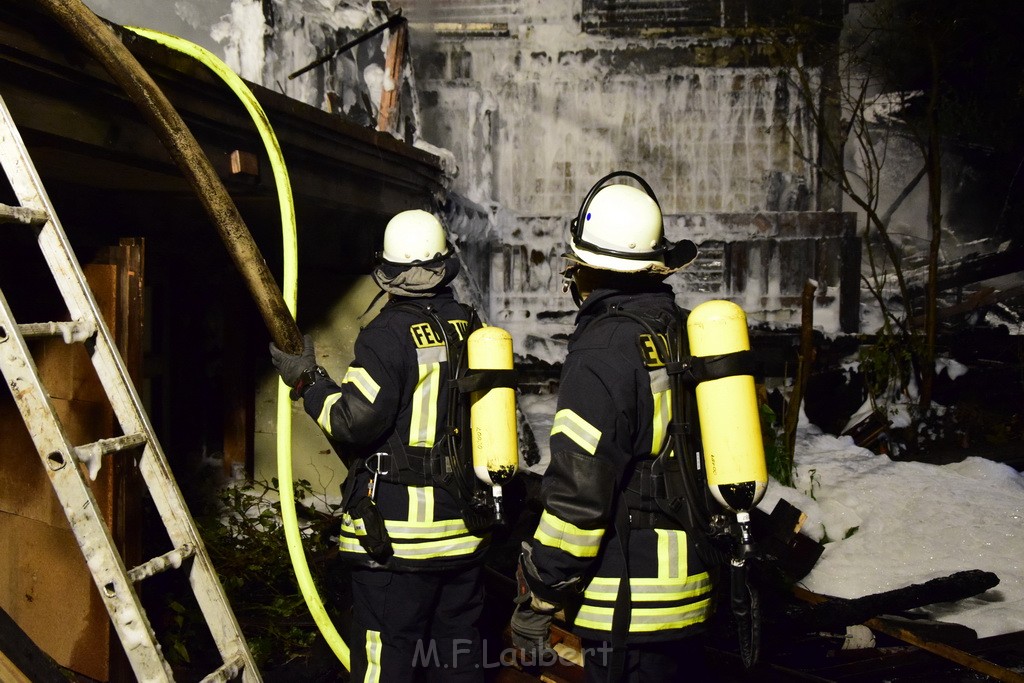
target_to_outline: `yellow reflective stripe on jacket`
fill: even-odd
[[[459,520],[447,520],[415,524],[410,522],[405,522],[385,520],[387,530],[392,539],[443,538],[452,537],[469,533],[464,521]]]
[[[351,384],[358,389],[363,396],[372,404],[375,400],[380,390],[380,386],[369,374],[363,367],[349,367],[344,376],[341,382],[342,386],[347,383]]]
[[[462,537],[442,540],[411,543],[397,543],[393,541],[396,557],[412,559],[423,559],[447,556],[470,554],[476,551],[483,539],[476,536],[464,536]]]
[[[685,531],[673,529],[655,529],[658,539],[658,579],[678,579],[687,576],[687,540]]]
[[[650,608],[638,607],[631,608],[629,631],[635,633],[644,633],[674,629],[679,629],[706,621],[713,612],[713,604],[709,598],[695,603],[679,606]],[[585,604],[580,610],[575,620],[575,626],[611,632],[614,607],[601,607]]]
[[[562,433],[572,440],[591,456],[595,453],[601,437],[601,431],[589,423],[573,411],[569,409],[562,409],[555,414],[551,431],[551,436]]]
[[[631,602],[658,602],[681,601],[708,594],[712,587],[710,576],[705,572],[686,578],[683,582],[675,581],[667,582],[663,578],[630,578]],[[584,592],[584,599],[590,601],[615,603],[621,578],[615,577],[594,577]]]
[[[372,405],[380,391],[380,386],[376,383],[365,369],[360,367],[349,367],[340,385],[352,384]],[[331,408],[342,398],[342,392],[336,392],[325,399],[316,422],[328,436],[333,436],[330,427]]]
[[[663,368],[651,372],[650,378],[654,407],[652,426],[653,437],[652,442],[651,455],[655,456],[659,454],[666,435],[668,425],[671,418],[671,389],[667,371]]]
[[[328,396],[325,400],[319,415],[317,419],[317,423],[328,436],[332,436],[330,415],[332,407],[342,396],[342,392],[337,392]]]
[[[546,546],[562,550],[576,557],[596,557],[600,547],[604,532],[604,528],[594,529],[583,529],[561,519],[545,510],[542,514],[534,535],[535,540]]]
[[[447,359],[445,346],[417,349],[418,371],[418,380],[411,399],[412,409],[408,442],[410,446],[431,447],[435,443],[438,414],[438,401],[442,383],[441,370],[441,363]]]
[[[469,535],[433,541],[413,542],[403,542],[393,538],[392,543],[395,557],[402,559],[419,560],[468,555],[473,554],[483,541],[482,537]],[[339,548],[342,552],[361,553],[365,555],[365,551],[356,538],[342,535],[339,540]]]
[[[359,518],[354,518],[347,513],[342,516],[342,530],[346,530],[358,537],[367,535],[365,523],[363,519]]]
[[[408,498],[408,513],[407,518],[411,523],[421,522],[432,523],[434,518],[434,491],[433,487],[421,487],[407,486]]]
[[[479,548],[483,538],[471,535],[462,519],[449,519],[435,520],[435,491],[433,487],[411,487],[406,487],[409,502],[408,519],[384,520],[385,528],[391,540],[396,557],[406,559],[426,559],[473,554]],[[358,539],[366,535],[365,522],[346,513],[342,517],[339,547],[343,552],[366,553]]]
[[[386,529],[393,539],[436,539],[461,536],[469,533],[464,521],[459,519],[416,523],[402,520],[384,520]],[[367,535],[364,521],[345,514],[342,518],[341,530],[358,537]]]
[[[379,631],[367,630],[366,633],[365,648],[367,659],[367,668],[363,679],[364,683],[379,683],[381,679],[382,667],[381,659],[383,650],[381,636]]]

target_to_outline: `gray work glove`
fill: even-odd
[[[510,624],[512,639],[514,645],[522,650],[527,657],[536,661],[550,648],[549,641],[551,624],[553,617],[553,611],[536,611],[531,604],[531,596],[527,595],[525,600],[516,599],[517,605],[513,613]]]
[[[305,371],[314,369],[316,365],[314,345],[312,338],[308,334],[303,337],[304,348],[300,355],[289,354],[281,350],[271,341],[270,350],[273,365],[288,387],[295,387]]]
[[[550,625],[557,607],[534,596],[527,582],[521,557],[517,567],[517,594],[514,600],[516,607],[511,619],[510,626],[513,644],[524,651],[525,655],[535,660],[549,650]]]

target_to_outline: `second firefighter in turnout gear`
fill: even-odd
[[[546,646],[551,615],[561,608],[583,644],[587,681],[627,680],[707,681],[701,634],[713,611],[712,574],[682,522],[666,512],[657,499],[665,497],[662,454],[666,453],[673,408],[671,385],[666,369],[666,343],[676,343],[685,332],[686,311],[680,309],[665,278],[696,258],[696,246],[687,240],[669,244],[664,238],[661,209],[649,185],[633,173],[619,171],[600,180],[589,193],[572,225],[565,277],[579,310],[562,371],[550,440],[551,460],[541,483],[542,516],[531,542],[524,544],[519,568],[520,590],[511,626],[517,644],[528,649]]]
[[[317,365],[311,341],[302,355],[287,355],[270,345],[275,366],[304,407],[342,454],[350,471],[344,486],[340,552],[352,567],[353,631],[349,637],[353,680],[412,680],[415,667],[439,667],[451,681],[482,681],[481,646],[477,625],[483,605],[481,558],[489,542],[488,515],[473,499],[472,463],[460,462],[451,445],[450,411],[456,411],[449,372],[464,350],[466,337],[479,324],[472,309],[457,302],[449,285],[459,271],[459,262],[440,222],[429,212],[415,210],[398,213],[386,226],[383,249],[372,277],[388,298],[378,315],[361,330],[355,342],[354,359],[339,383]]]

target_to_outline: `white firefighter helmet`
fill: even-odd
[[[696,255],[696,246],[687,239],[674,244],[665,241],[661,208],[650,186],[636,174],[626,171],[618,171],[602,178],[589,192],[571,226],[570,251],[568,258],[596,268],[624,272],[652,271],[666,274],[677,270],[690,262]],[[610,180],[620,176],[631,178],[640,184],[643,189],[623,184],[607,184]]]
[[[448,255],[451,250],[443,226],[433,214],[423,210],[416,209],[403,211],[395,215],[386,226],[384,236],[382,259],[393,264],[409,264],[429,262]]]

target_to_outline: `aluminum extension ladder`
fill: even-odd
[[[15,223],[38,231],[38,244],[70,313],[71,322],[16,323],[4,294],[0,290],[0,366],[83,553],[138,681],[170,681],[174,678],[133,584],[164,570],[191,567],[187,578],[224,663],[202,681],[262,681],[251,653],[143,407],[77,261],[4,100],[0,96],[0,161],[21,206],[0,205],[0,223]],[[170,551],[129,570],[117,550],[79,463],[116,452],[139,453],[138,467],[174,547]],[[42,383],[25,337],[61,336],[66,343],[92,343],[91,359],[124,435],[81,446],[72,445]]]

